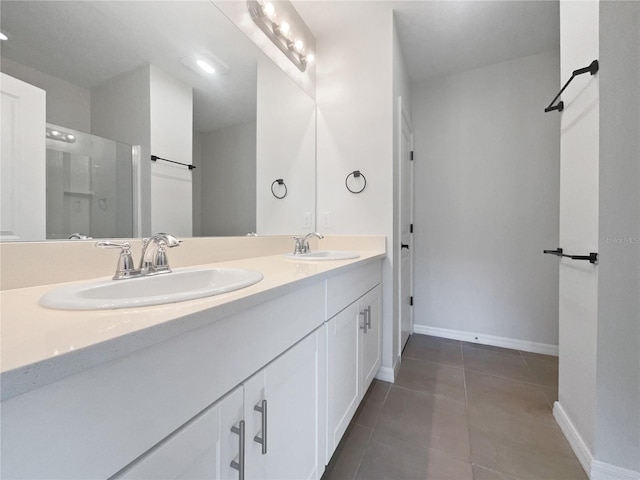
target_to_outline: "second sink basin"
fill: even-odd
[[[284,257],[288,259],[300,261],[319,261],[342,260],[359,258],[360,254],[352,251],[332,250],[321,250],[307,253],[294,255],[293,253],[285,254]]]
[[[95,310],[124,308],[164,304],[206,297],[234,291],[254,284],[262,280],[264,275],[255,271],[227,268],[216,268],[213,269],[177,271],[165,274],[122,280],[106,280],[57,288],[43,295],[40,300],[41,305],[50,308],[68,310]]]

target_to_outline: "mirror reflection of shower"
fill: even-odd
[[[129,238],[133,236],[133,146],[59,126],[47,123],[46,128],[46,235],[48,239],[68,239],[71,235],[78,233],[95,238],[106,238],[110,237]]]

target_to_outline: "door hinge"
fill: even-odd
[[[414,159],[414,151],[411,151],[410,154],[410,160],[413,161]]]
[[[414,233],[414,226],[413,224],[414,223],[410,224],[410,233]]]
[[[410,306],[413,306],[414,303],[413,296],[410,296]]]

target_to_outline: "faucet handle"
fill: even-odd
[[[116,270],[113,279],[116,280],[130,277],[139,273],[135,268],[133,258],[130,250],[131,246],[129,242],[121,242],[101,241],[96,243],[96,247],[108,249],[111,248],[120,248],[121,252],[118,261]]]
[[[112,248],[120,248],[122,251],[122,253],[130,253],[131,244],[128,242],[120,242],[104,241],[100,241],[95,244],[96,247],[101,248],[107,249]]]
[[[301,236],[291,236],[292,239],[295,240],[295,245],[293,253],[295,255],[305,253],[304,248],[304,238]]]

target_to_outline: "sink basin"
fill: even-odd
[[[284,257],[291,260],[302,261],[319,261],[342,260],[359,258],[360,257],[359,253],[351,251],[329,250],[323,250],[319,251],[315,251],[307,253],[294,255],[293,253],[285,254]]]
[[[40,297],[40,304],[48,308],[68,310],[95,310],[124,308],[155,305],[184,301],[216,295],[233,291],[255,284],[263,279],[263,274],[248,270],[224,268],[215,269],[176,271],[166,274],[122,280],[107,280],[57,288]]]

